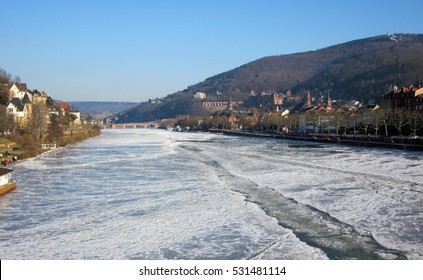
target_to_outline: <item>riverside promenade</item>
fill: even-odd
[[[271,131],[252,131],[234,130],[210,129],[209,132],[214,133],[222,133],[226,135],[253,137],[270,138],[290,140],[301,141],[316,142],[334,144],[369,147],[382,148],[396,149],[418,151],[423,151],[423,141],[422,137],[414,139],[410,137],[385,137],[370,135],[347,135],[325,134],[312,133],[308,134],[298,133],[282,133]]]

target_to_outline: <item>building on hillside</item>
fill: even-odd
[[[72,111],[68,112],[73,116],[74,116],[74,118],[73,123],[77,125],[80,125],[81,123],[81,116],[80,111]]]
[[[7,94],[3,91],[3,93],[0,97],[2,98],[7,97],[6,102],[6,110],[8,114],[12,115],[18,129],[23,129],[27,127],[32,116],[33,109],[33,105],[41,103],[48,104],[49,97],[44,91],[40,93],[38,90],[29,90],[26,83],[14,83],[1,86],[4,90],[5,86],[7,90]],[[49,114],[45,114],[46,119],[49,119]]]
[[[296,101],[294,102],[299,102],[301,99],[302,98],[298,95],[292,95],[292,94],[291,90],[288,90],[285,95],[285,101],[287,102]]]
[[[283,105],[287,102],[292,105],[292,103],[297,103],[301,101],[301,97],[292,95],[291,91],[289,90],[285,93],[287,94],[281,93],[274,93],[273,96],[273,104],[275,107],[276,111],[278,111],[282,110]]]
[[[385,93],[382,97],[380,103],[382,108],[391,109],[395,109],[402,108],[406,110],[413,111],[418,111],[423,113],[423,87],[416,88],[412,86],[408,87],[403,87],[399,88],[395,86],[393,89]]]
[[[42,102],[45,103],[46,103],[49,96],[44,91],[40,92],[36,89],[31,92],[32,94],[32,101],[38,103]]]
[[[14,99],[11,99],[6,107],[8,113],[13,115],[15,117],[15,121],[16,121],[16,117],[23,117],[24,115],[24,106],[21,99],[17,98],[12,98]]]
[[[9,91],[10,95],[10,99],[16,98],[23,99],[24,95],[28,93],[28,91],[26,83],[14,83],[10,86]]]
[[[29,104],[33,103],[32,102],[32,101],[29,94],[25,94],[23,98],[21,100],[24,105]]]
[[[202,106],[205,107],[216,107],[227,106],[228,104],[228,102],[202,102]]]
[[[206,96],[206,93],[202,92],[197,92],[194,94],[194,98],[197,99],[201,99],[201,100],[206,98],[207,94]]]
[[[31,110],[30,103],[27,102],[29,98],[22,100],[16,97],[12,99],[11,99],[9,103],[7,104],[6,109],[8,113],[9,114],[13,115],[15,121],[18,127],[18,128],[22,128],[27,124],[27,120],[28,120],[31,113]]]
[[[273,104],[276,105],[283,105],[284,99],[284,94],[280,93],[274,93],[273,96]]]
[[[8,87],[8,93],[11,98],[10,99],[6,106],[7,112],[13,116],[18,128],[23,128],[27,125],[28,121],[31,117],[32,110],[32,106],[34,102],[46,102],[47,98],[45,92],[44,94],[40,93],[36,90],[32,91],[28,89],[26,83],[15,83]]]
[[[54,104],[56,108],[62,112],[64,114],[69,112],[69,107],[70,109],[69,103],[65,102],[60,102],[62,103],[56,103]]]

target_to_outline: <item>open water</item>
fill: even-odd
[[[406,259],[423,259],[423,154],[383,149],[373,149],[266,139],[232,137],[210,134],[179,133],[150,129],[128,129],[124,130],[103,130],[101,136],[69,147],[56,150],[15,165],[16,190],[0,197],[0,259]]]

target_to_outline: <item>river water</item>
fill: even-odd
[[[17,182],[17,190],[0,197],[0,259],[406,259],[423,259],[423,153],[308,143],[268,139],[233,137],[211,134],[178,133],[152,129],[123,129],[119,130],[103,130],[100,136],[75,145],[53,151],[15,165],[14,178]]]

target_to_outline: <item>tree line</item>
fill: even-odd
[[[314,133],[344,135],[372,135],[376,137],[405,136],[423,136],[423,114],[418,111],[409,111],[401,108],[393,110],[383,108],[373,109],[363,108],[356,111],[337,111],[329,112],[323,111],[317,112],[313,111],[292,113],[286,116],[281,116],[281,113],[269,112],[264,113],[260,112],[256,109],[248,115],[237,115],[235,125],[229,121],[230,114],[224,114],[212,116],[194,117],[187,120],[175,121],[167,125],[179,125],[182,127],[205,130],[212,128],[219,129],[240,129],[252,131],[267,131],[291,133]]]
[[[363,109],[355,111],[315,112],[294,113],[286,117],[272,115],[263,117],[258,125],[258,129],[269,130],[280,130],[287,127],[290,131],[297,132],[304,132],[335,133],[336,135],[347,134],[362,134],[366,135],[371,134],[377,136],[421,136],[423,128],[423,114],[417,111],[411,111],[400,108],[393,110],[389,109],[380,108],[375,110],[367,109]]]

